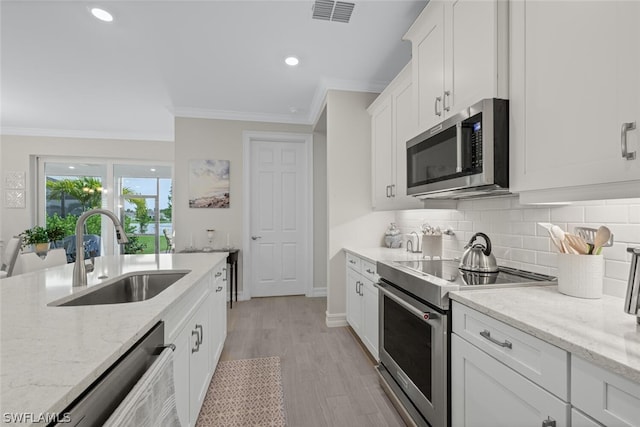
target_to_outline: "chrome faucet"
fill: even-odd
[[[88,217],[89,217],[95,214],[101,214],[106,216],[111,219],[115,227],[117,241],[121,244],[127,243],[128,239],[120,222],[115,214],[110,211],[103,209],[93,209],[82,214],[78,219],[76,226],[76,257],[73,272],[73,278],[72,287],[81,287],[87,285],[87,272],[84,260],[84,226]]]

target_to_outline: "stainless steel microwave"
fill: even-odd
[[[417,136],[407,142],[407,194],[422,198],[449,198],[453,199],[505,194],[509,192],[509,123],[508,100],[500,99],[484,99]]]

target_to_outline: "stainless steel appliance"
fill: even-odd
[[[625,312],[637,316],[637,323],[640,324],[640,247],[634,248],[630,247],[626,250],[632,254],[632,258],[625,301],[625,307],[624,305]]]
[[[59,416],[63,422],[55,425],[80,426],[102,426],[109,417],[150,367],[164,348],[164,322],[159,322],[124,355],[100,377]]]
[[[379,290],[379,321],[380,363],[378,370],[385,389],[391,394],[392,400],[399,402],[418,426],[447,427],[450,419],[449,388],[450,377],[449,368],[450,307],[448,293],[453,290],[476,289],[480,286],[489,288],[530,285],[555,284],[555,277],[503,267],[492,273],[459,270],[459,260],[415,260],[417,261],[377,262],[377,271],[381,279],[376,285]]]
[[[422,198],[461,198],[488,195],[508,194],[509,180],[509,124],[508,101],[501,99],[485,99],[464,110],[417,136],[407,142],[407,194]]]

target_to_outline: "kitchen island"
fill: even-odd
[[[75,294],[86,292],[86,288],[72,288],[71,281],[73,268],[71,264],[17,276],[0,281],[0,411],[3,415],[3,423],[8,421],[4,414],[29,414],[30,418],[12,425],[24,425],[43,414],[53,414],[61,412],[158,322],[163,319],[174,305],[182,300],[196,284],[228,256],[225,252],[204,254],[173,254],[108,256],[96,258],[95,270],[88,274],[88,288],[95,287],[121,275],[137,271],[186,270],[191,272],[151,299],[133,303],[62,307],[47,305],[53,302],[70,299]]]

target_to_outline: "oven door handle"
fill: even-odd
[[[410,304],[384,288],[384,285],[378,283],[374,283],[375,287],[386,296],[420,319],[429,324],[434,325],[434,320],[438,318],[437,314],[430,312],[424,312],[414,307]]]

